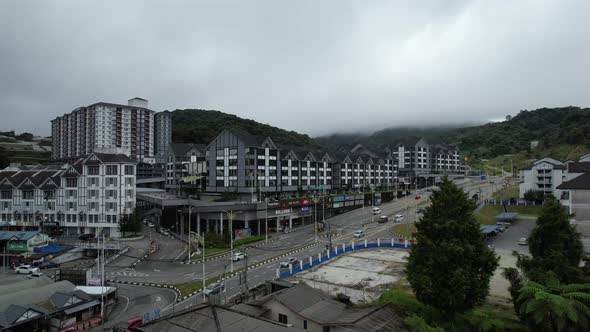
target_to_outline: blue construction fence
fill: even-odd
[[[508,200],[504,201],[496,200],[484,200],[484,204],[487,205],[498,205],[519,206],[539,206],[543,205],[543,202],[539,202],[521,201],[512,201]]]
[[[352,243],[343,249],[342,245],[334,245],[333,249],[328,255],[328,250],[324,251],[320,254],[313,255],[311,263],[309,261],[309,257],[305,260],[301,260],[304,264],[298,263],[293,266],[291,270],[281,271],[278,276],[280,278],[285,278],[313,267],[332,259],[340,255],[353,251],[378,248],[393,248],[410,250],[415,240],[410,240],[400,239],[401,242],[397,242],[392,239],[383,239],[383,241],[379,240],[371,243],[362,241],[357,243]]]

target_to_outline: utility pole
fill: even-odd
[[[189,205],[189,210],[188,219],[189,223],[188,228],[188,261],[190,264],[191,258],[191,216],[192,206]]]
[[[265,242],[268,243],[268,198],[265,198]]]
[[[205,271],[205,232],[203,232],[202,235],[203,246],[202,255],[202,285],[203,293],[202,291],[203,297],[203,302],[205,301],[205,297],[204,290],[206,286]]]

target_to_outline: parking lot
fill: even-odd
[[[529,219],[520,218],[513,221],[508,229],[503,232],[498,233],[491,242],[495,245],[495,251],[499,254],[511,254],[514,250],[522,254],[529,254],[528,246],[518,245],[518,240],[521,238],[528,238],[536,223],[536,219],[531,218]]]

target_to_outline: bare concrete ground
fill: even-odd
[[[294,282],[303,281],[312,287],[317,288],[333,296],[340,293],[350,296],[353,303],[367,303],[378,299],[382,292],[394,284],[398,283],[404,276],[403,270],[408,252],[386,248],[367,251],[358,251],[336,259],[318,267],[296,275],[290,279]],[[496,251],[500,258],[499,266],[492,277],[490,284],[490,299],[494,302],[509,303],[510,295],[508,291],[509,282],[501,276],[504,267],[515,267],[516,259],[509,251]]]
[[[409,252],[388,249],[379,249],[370,251],[361,251],[342,256],[319,267],[299,274],[291,278],[293,282],[302,281],[313,287],[317,288],[333,296],[340,293],[350,296],[353,303],[367,303],[378,299],[383,290],[396,283],[403,277],[404,262]]]

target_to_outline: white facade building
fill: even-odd
[[[170,116],[167,114],[160,116],[154,111],[147,109],[148,101],[140,98],[133,98],[128,101],[128,105],[124,105],[100,102],[89,106],[78,108],[72,112],[52,120],[52,159],[56,160],[80,157],[93,152],[112,153],[122,153],[138,161],[153,163],[156,152],[156,146],[167,148],[171,138],[171,131]]]
[[[524,198],[525,192],[532,191],[543,192],[546,194],[551,194],[559,199],[561,196],[561,190],[556,188],[565,180],[566,174],[566,165],[561,161],[547,157],[534,162],[529,166],[520,170],[520,176],[519,193],[520,198]]]
[[[61,165],[38,166],[38,168],[22,170],[0,171],[0,225],[19,228],[23,230],[36,230],[43,226],[53,225],[63,227],[65,234],[103,234],[109,237],[119,237],[119,221],[133,212],[136,202],[135,188],[136,172],[136,163],[125,155],[93,153],[72,163]]]

